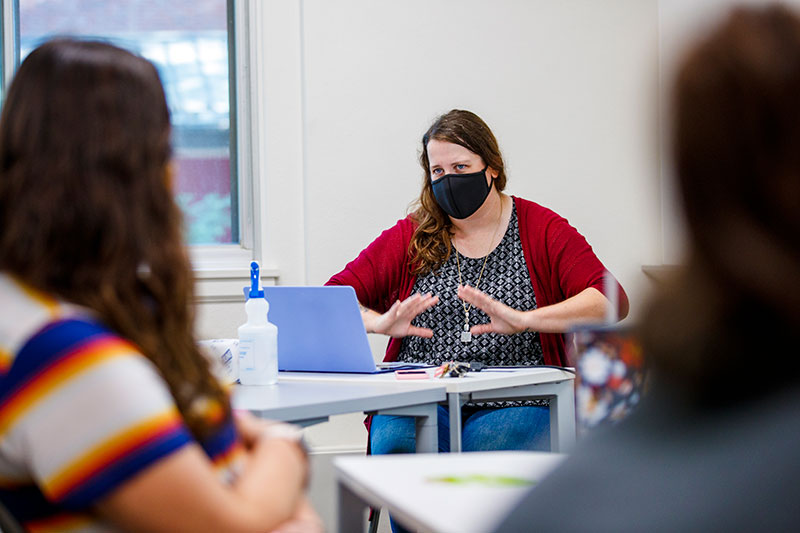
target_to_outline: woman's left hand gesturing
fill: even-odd
[[[605,317],[608,301],[602,293],[593,287],[586,288],[578,294],[558,303],[526,311],[516,310],[492,298],[486,294],[470,286],[459,286],[458,297],[480,309],[490,317],[490,323],[473,326],[469,331],[474,335],[490,332],[504,334],[512,334],[527,331],[536,331],[542,333],[562,333],[579,324],[594,323],[602,323]]]
[[[458,297],[475,307],[480,309],[489,316],[490,322],[486,324],[475,325],[470,328],[470,332],[474,335],[488,333],[512,334],[521,332],[526,330],[525,312],[514,309],[492,298],[483,292],[470,286],[458,286]]]

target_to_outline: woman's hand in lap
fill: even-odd
[[[321,519],[311,506],[308,500],[305,497],[299,505],[293,518],[286,522],[272,532],[274,533],[322,533],[326,530]]]

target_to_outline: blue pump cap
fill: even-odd
[[[244,291],[247,298],[264,298],[265,295],[263,290],[259,290],[259,264],[254,260],[251,264],[250,273],[251,284],[249,288],[245,286]]]

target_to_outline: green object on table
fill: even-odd
[[[475,474],[468,475],[447,475],[427,478],[426,481],[438,483],[444,483],[460,485],[471,484],[480,484],[488,486],[503,487],[516,487],[531,486],[535,484],[535,481],[510,476]]]

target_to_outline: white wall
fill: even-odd
[[[253,112],[266,118],[265,132],[253,142],[261,152],[255,165],[264,209],[260,223],[266,234],[260,245],[265,265],[278,271],[280,284],[322,284],[383,230],[405,215],[408,204],[417,196],[422,176],[417,160],[420,138],[436,115],[454,108],[468,108],[482,117],[496,133],[507,162],[509,181],[507,191],[550,207],[570,220],[587,238],[603,262],[616,274],[630,294],[635,317],[649,288],[640,266],[663,261],[658,120],[659,10],[658,0],[408,0],[404,2],[367,0],[266,0],[253,3],[252,27],[261,56],[253,74],[259,98]],[[322,455],[332,451],[353,452],[364,448],[366,435],[359,416],[346,416],[307,431],[312,446]],[[199,332],[202,337],[230,337],[244,318],[243,305],[211,302],[199,305]],[[332,483],[318,479],[314,499],[327,509]],[[376,355],[381,353],[385,340],[372,339]]]
[[[260,159],[255,164],[262,204],[263,254],[264,267],[277,269],[281,284],[321,284],[387,227],[403,216],[419,189],[421,174],[417,161],[420,137],[435,116],[457,106],[475,111],[494,129],[507,160],[510,192],[544,204],[568,218],[588,239],[601,259],[614,271],[629,291],[636,314],[647,286],[640,270],[642,264],[662,263],[657,115],[658,75],[658,3],[654,0],[485,1],[477,0],[412,0],[404,2],[357,0],[275,1],[255,2],[255,20],[249,21],[260,49],[254,111],[264,117],[266,129],[254,143]],[[232,336],[231,306],[201,305],[200,332],[206,336]]]
[[[436,115],[458,106],[478,112],[495,131],[509,168],[508,192],[537,201],[566,216],[588,239],[601,259],[616,273],[630,294],[634,320],[650,288],[640,269],[641,265],[680,262],[683,243],[681,219],[675,208],[667,136],[668,121],[667,96],[675,62],[690,39],[720,17],[733,0],[494,0],[411,0],[402,2],[359,0],[250,0],[249,26],[258,56],[251,67],[253,111],[266,124],[254,142],[257,192],[264,207],[257,221],[265,238],[257,244],[265,269],[276,270],[280,284],[322,284],[385,228],[404,215],[406,206],[417,195],[421,174],[416,161],[419,138]],[[206,337],[232,336],[245,314],[230,298],[211,298],[199,308],[199,332]],[[375,354],[382,352],[383,339],[374,339]],[[749,4],[766,4],[771,0],[743,0]],[[786,2],[800,8],[800,0]]]
[[[599,255],[631,291],[636,305],[642,281],[640,265],[660,261],[657,174],[656,94],[657,80],[657,7],[655,1],[437,1],[373,2],[357,0],[307,0],[304,4],[304,49],[306,84],[306,230],[308,283],[323,283],[384,229],[405,215],[407,204],[417,196],[422,176],[417,160],[420,137],[437,115],[452,108],[467,108],[479,114],[495,131],[508,164],[508,191],[554,208],[584,233]]]

